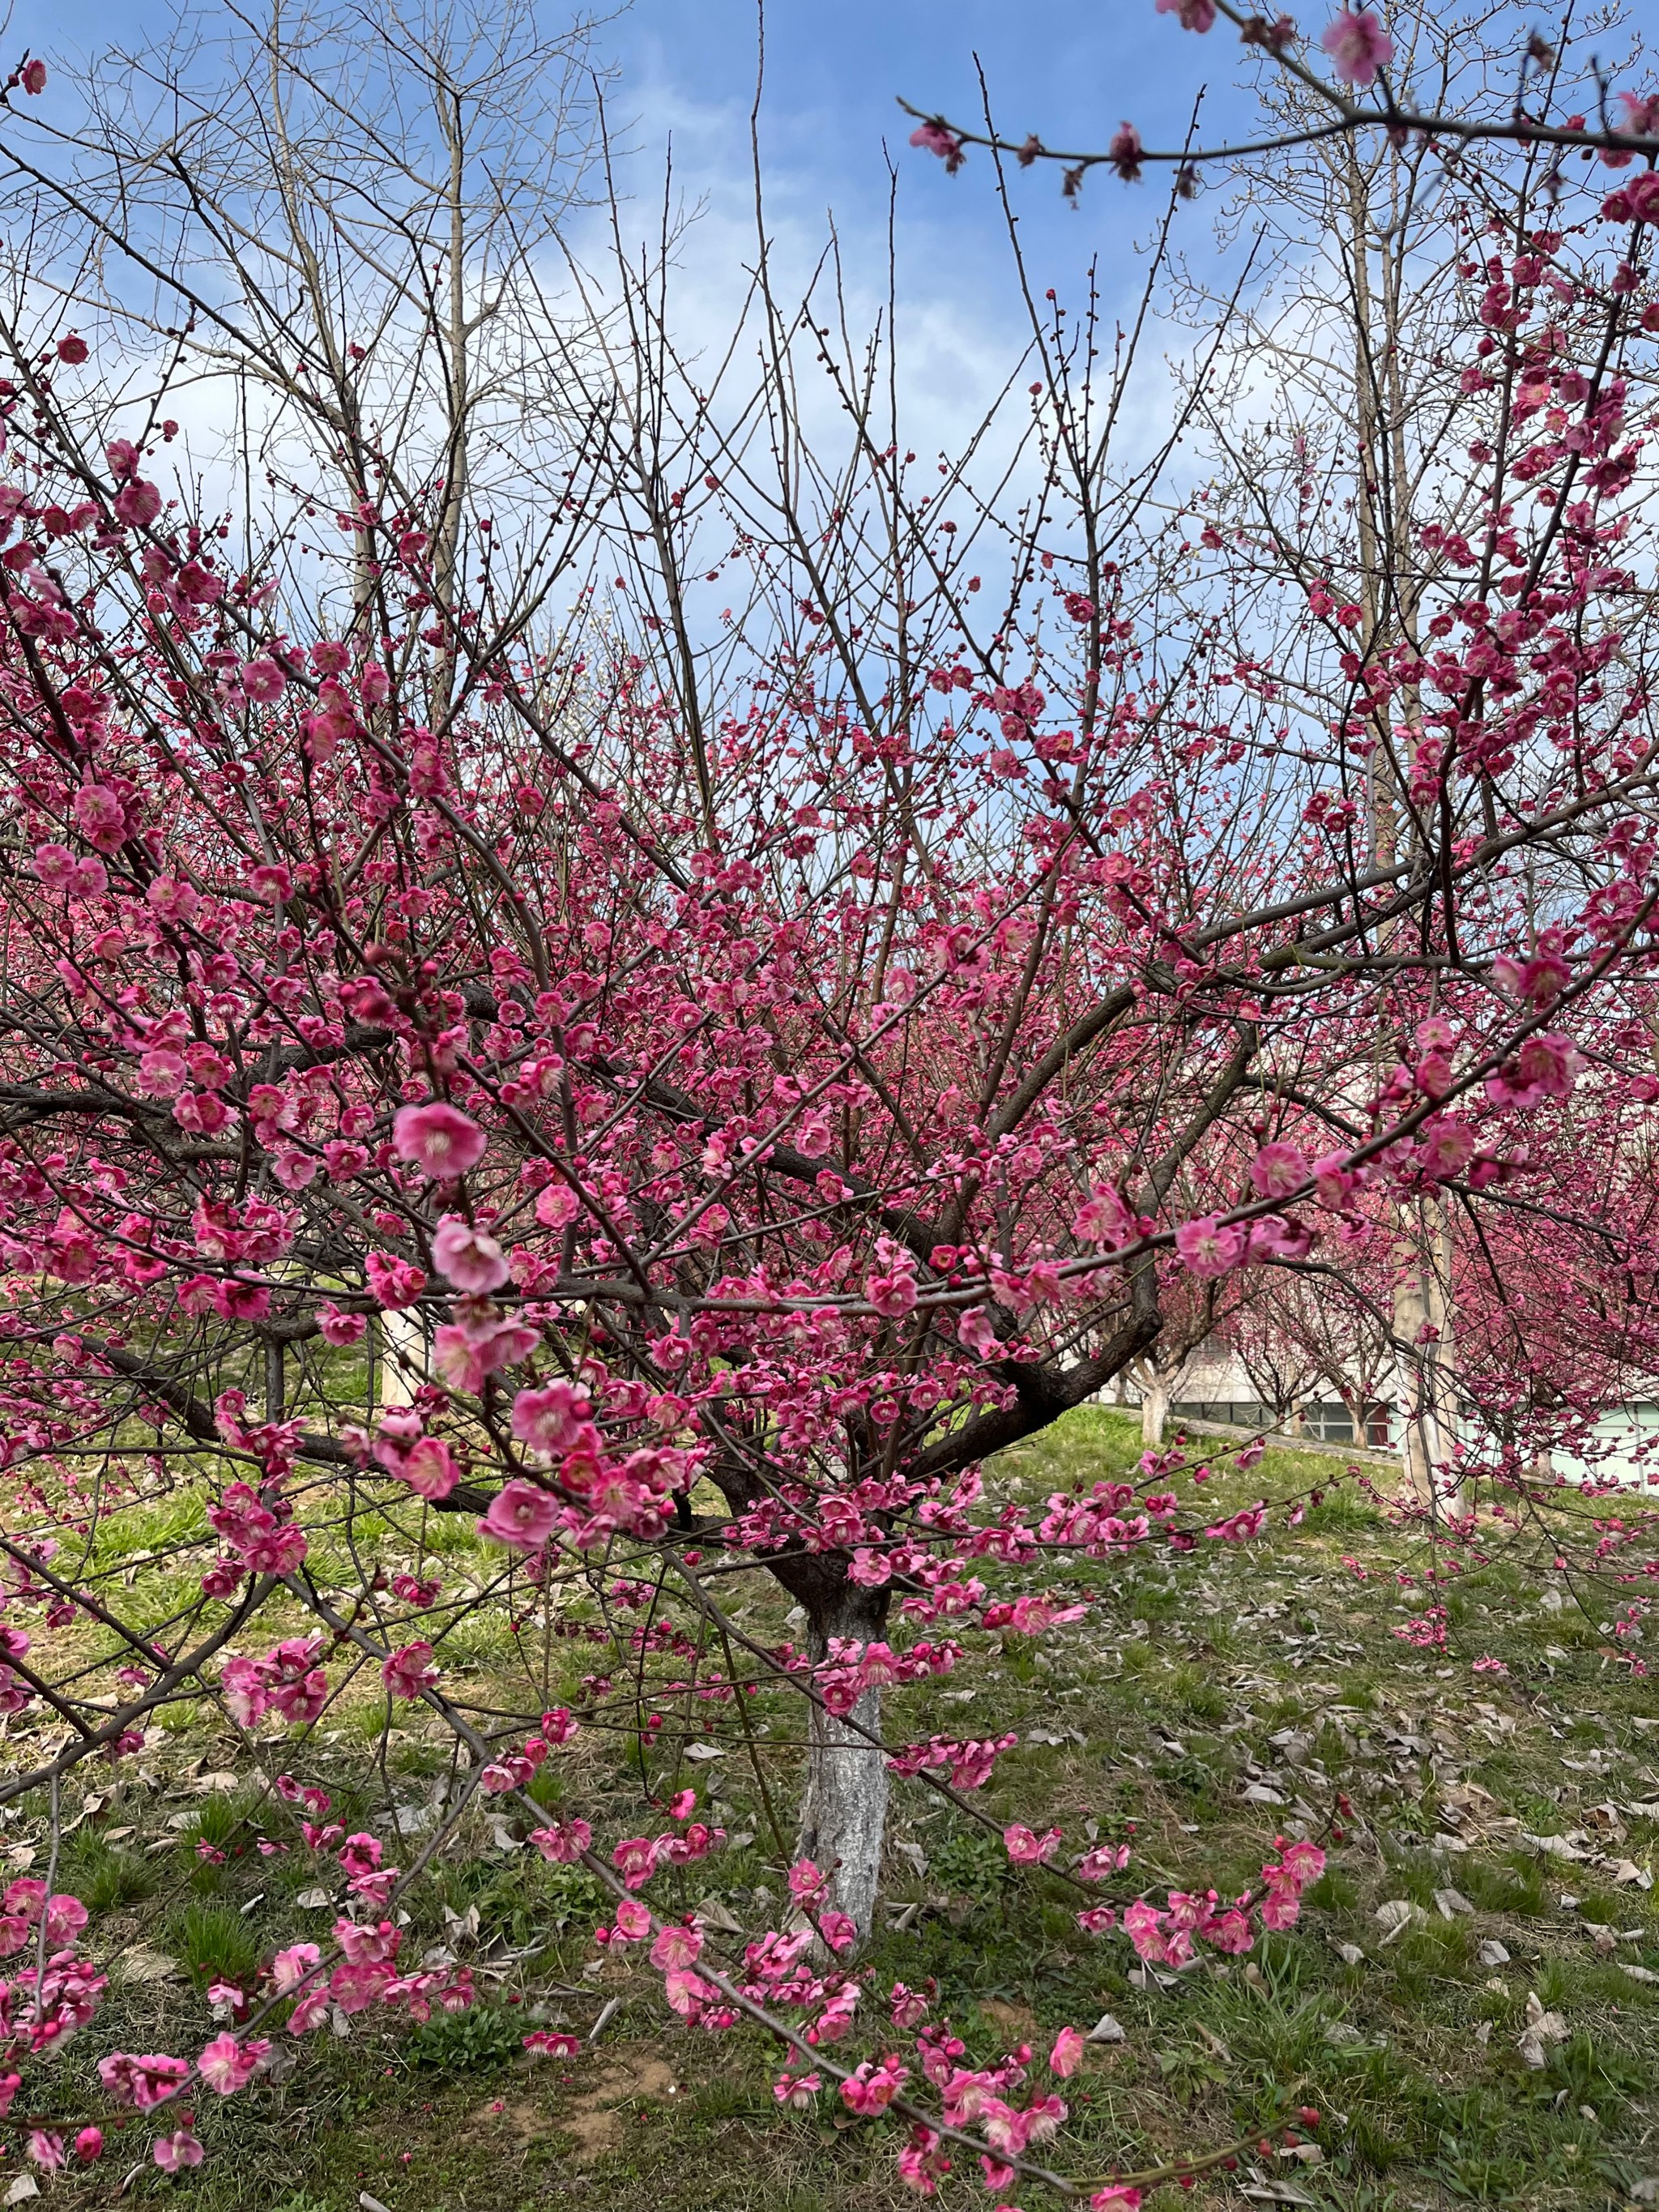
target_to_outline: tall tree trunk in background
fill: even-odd
[[[1355,332],[1354,377],[1359,483],[1356,514],[1362,568],[1367,659],[1377,659],[1397,640],[1417,650],[1418,576],[1413,554],[1406,428],[1407,401],[1401,385],[1403,257],[1407,240],[1391,204],[1380,222],[1373,215],[1370,185],[1356,147],[1344,145]],[[1403,1467],[1412,1492],[1427,1505],[1436,1502],[1434,1468],[1449,1458],[1456,1436],[1451,1395],[1454,1243],[1450,1218],[1443,1201],[1431,1194],[1395,1207],[1395,1282],[1391,1322],[1406,1401],[1401,1407]],[[1421,693],[1410,684],[1375,715],[1366,781],[1372,858],[1381,866],[1393,863],[1415,833],[1402,800],[1395,762],[1420,727]],[[1378,1037],[1378,1077],[1394,1058],[1410,1055],[1410,1040],[1386,1034]],[[1373,239],[1378,253],[1378,282],[1373,288],[1370,267]],[[1385,925],[1385,940],[1399,934],[1397,926]]]
[[[1449,1460],[1456,1441],[1455,1342],[1450,1296],[1452,1235],[1445,1204],[1436,1197],[1419,1200],[1416,1222],[1407,1221],[1399,1247],[1394,1318],[1395,1337],[1406,1353],[1401,1373],[1408,1395],[1402,1408],[1404,1468],[1416,1497],[1427,1504],[1437,1503],[1434,1468]],[[1464,1510],[1460,1488],[1446,1500],[1455,1513]]]

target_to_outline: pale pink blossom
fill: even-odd
[[[479,1534],[517,1548],[533,1549],[544,1542],[559,1522],[558,1501],[546,1491],[520,1477],[509,1480],[492,1501],[487,1514],[477,1522]]]
[[[860,2117],[870,2118],[884,2111],[900,2089],[910,2069],[900,2063],[895,2055],[889,2055],[878,2065],[872,2062],[865,2062],[840,2085],[842,2097],[850,2111]]]
[[[962,166],[964,156],[960,139],[946,127],[936,122],[923,122],[911,133],[909,142],[913,147],[931,152],[945,161],[947,173],[954,174]]]
[[[448,1215],[443,1218],[431,1242],[434,1264],[458,1290],[471,1296],[487,1296],[508,1280],[508,1263],[498,1241],[477,1229],[459,1216]]]
[[[433,1502],[441,1501],[451,1494],[459,1480],[459,1469],[447,1445],[437,1438],[422,1437],[404,1455],[396,1472],[420,1495]]]
[[[999,1352],[1001,1347],[988,1309],[982,1305],[975,1305],[963,1313],[957,1325],[958,1336],[964,1346],[982,1358],[988,1358]]]
[[[1127,1908],[1123,1916],[1123,1927],[1139,1956],[1149,1963],[1163,1963],[1168,1957],[1168,1942],[1164,1931],[1164,1914],[1144,1900],[1137,1900]]]
[[[1110,141],[1107,149],[1107,159],[1115,173],[1126,182],[1139,179],[1143,148],[1140,136],[1135,126],[1125,121]]]
[[[1217,1216],[1212,1215],[1180,1224],[1176,1232],[1175,1242],[1178,1256],[1191,1272],[1201,1277],[1219,1277],[1238,1266],[1245,1255],[1246,1234],[1238,1225],[1223,1225]]]
[[[651,1915],[647,1907],[635,1899],[629,1898],[619,1901],[615,1912],[616,1933],[626,1942],[642,1942],[650,1932]]]
[[[592,1844],[592,1831],[589,1824],[579,1818],[531,1832],[530,1840],[544,1858],[557,1863],[574,1863]]]
[[[1113,1246],[1127,1241],[1136,1233],[1139,1224],[1117,1192],[1106,1183],[1097,1183],[1073,1218],[1073,1233],[1083,1240]]]
[[[532,2060],[546,2057],[573,2057],[580,2054],[582,2045],[579,2036],[567,2033],[536,2029],[522,2038],[523,2047]]]
[[[798,2075],[785,2072],[773,2084],[773,2094],[778,2104],[797,2111],[808,2109],[823,2087],[822,2077],[814,2071]]]
[[[877,1257],[882,1264],[865,1279],[866,1297],[877,1312],[888,1318],[902,1319],[915,1309],[918,1298],[917,1285],[909,1255],[884,1239]]]
[[[1454,1119],[1442,1118],[1425,1126],[1420,1136],[1417,1164],[1428,1180],[1442,1182],[1462,1172],[1474,1158],[1476,1148],[1474,1133],[1466,1123]]]
[[[379,1304],[388,1310],[400,1310],[414,1304],[426,1286],[427,1276],[419,1267],[384,1252],[372,1251],[366,1257],[364,1267],[369,1289]]]
[[[1306,1157],[1299,1146],[1286,1141],[1279,1140],[1262,1145],[1250,1164],[1250,1178],[1257,1196],[1278,1200],[1288,1196],[1309,1181],[1310,1170]]]
[[[52,1895],[45,1908],[45,1931],[49,1948],[56,1950],[70,1945],[75,1938],[88,1924],[89,1917],[88,1910],[79,1899],[67,1893]]]
[[[204,2156],[203,2147],[190,2127],[183,2127],[168,2136],[156,2139],[153,2148],[154,2163],[164,2172],[173,2173],[200,2165]]]
[[[1336,75],[1358,86],[1368,87],[1393,58],[1394,46],[1376,14],[1369,9],[1354,11],[1346,9],[1327,26],[1319,42],[1331,59]]]
[[[1079,2030],[1068,2026],[1060,2031],[1052,2048],[1048,2060],[1049,2071],[1062,2078],[1069,2077],[1080,2063],[1085,2047],[1085,2039]]]
[[[393,1124],[393,1145],[398,1158],[413,1164],[435,1181],[450,1181],[467,1173],[483,1158],[488,1142],[484,1133],[474,1121],[444,1101],[434,1101],[423,1105],[404,1107],[395,1115]]]
[[[334,1348],[345,1348],[361,1340],[367,1330],[368,1316],[362,1313],[343,1310],[331,1304],[325,1304],[318,1310],[319,1329],[325,1342]]]
[[[586,1392],[578,1385],[561,1377],[544,1387],[521,1390],[514,1397],[511,1425],[514,1437],[538,1450],[553,1455],[592,1440],[593,1432],[589,1418],[593,1407]]]
[[[575,1191],[562,1182],[554,1182],[547,1185],[538,1193],[534,1207],[536,1220],[544,1227],[562,1229],[575,1219],[580,1210],[580,1201]]]
[[[487,1376],[526,1358],[541,1340],[538,1327],[487,1309],[465,1311],[459,1322],[441,1324],[434,1334],[434,1361],[440,1374],[453,1389],[477,1394]]]
[[[115,793],[99,784],[81,785],[74,795],[73,808],[76,823],[84,837],[100,853],[112,854],[118,851],[126,833],[126,811]]]
[[[1522,999],[1540,1010],[1550,1004],[1571,979],[1571,969],[1565,957],[1547,945],[1523,962],[1507,955],[1499,955],[1492,960],[1490,972],[1492,983],[1512,997]]]
[[[242,2045],[228,2030],[214,2039],[202,2051],[197,2062],[198,2075],[204,2086],[223,2097],[233,2094],[246,2086],[270,2045],[258,2038]]]
[[[1061,1838],[1061,1831],[1052,1827],[1040,1838],[1029,1827],[1015,1823],[1005,1828],[1002,1838],[1010,1861],[1017,1864],[1039,1864],[1049,1860]]]
[[[649,1954],[652,1964],[660,1971],[688,1968],[695,1964],[702,1951],[703,1938],[698,1929],[677,1924],[665,1927],[659,1936]]]
[[[289,1995],[301,1987],[320,1962],[320,1951],[317,1944],[307,1942],[295,1945],[277,1953],[272,1960],[270,1972],[274,1989],[278,1996]]]

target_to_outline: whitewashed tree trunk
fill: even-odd
[[[1401,1344],[1415,1349],[1416,1356],[1402,1363],[1404,1393],[1403,1460],[1407,1480],[1419,1500],[1433,1502],[1437,1487],[1436,1469],[1451,1457],[1457,1437],[1451,1296],[1452,1238],[1447,1211],[1437,1200],[1423,1202],[1416,1239],[1402,1243],[1395,1297],[1395,1331]],[[1442,1499],[1455,1514],[1468,1510],[1461,1484]]]
[[[1161,1448],[1169,1413],[1170,1390],[1169,1379],[1154,1369],[1149,1372],[1142,1388],[1141,1407],[1141,1442],[1147,1448]]]
[[[377,1316],[375,1325],[380,1332],[380,1351],[377,1376],[379,1404],[389,1407],[411,1404],[418,1385],[427,1378],[428,1350],[426,1337],[417,1316],[405,1311],[388,1310]]]
[[[845,1722],[814,1706],[809,1709],[807,1772],[801,1813],[799,1852],[831,1876],[829,1903],[854,1920],[861,1942],[872,1929],[879,1886],[890,1784],[885,1753],[880,1744],[881,1692],[868,1689]],[[816,1666],[827,1658],[830,1638],[855,1638],[863,1644],[883,1635],[887,1611],[885,1594],[848,1584],[823,1612],[809,1611],[808,1650]]]

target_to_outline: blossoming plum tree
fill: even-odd
[[[355,496],[331,520],[294,479],[274,550],[256,562],[170,466],[164,402],[119,411],[78,331],[9,325],[0,591],[0,766],[9,797],[0,1112],[6,1704],[15,1761],[0,1797],[58,1796],[85,1763],[137,1754],[163,1704],[201,1699],[265,1763],[281,1729],[319,1721],[357,1664],[452,1728],[477,1795],[518,1809],[537,1850],[607,1883],[606,1948],[646,1947],[677,2014],[710,2031],[757,2019],[788,2046],[777,2097],[908,2118],[904,2172],[923,2194],[964,2154],[1001,2192],[1066,2118],[1027,2051],[978,2070],[921,1994],[893,1988],[866,2059],[830,2057],[875,2007],[855,1951],[874,1914],[892,1775],[973,1800],[1013,1739],[894,1741],[883,1692],[950,1671],[966,1637],[1042,1634],[1087,1599],[985,1580],[1254,1534],[1265,1504],[1211,1522],[1163,1465],[1030,1508],[987,1480],[985,1462],[1095,1395],[1157,1341],[1170,1289],[1363,1270],[1393,1207],[1426,1193],[1466,1218],[1528,1379],[1541,1358],[1510,1286],[1540,1255],[1567,1282],[1595,1255],[1608,1358],[1650,1291],[1654,739],[1637,467],[1647,406],[1641,175],[1565,218],[1523,170],[1470,296],[1492,344],[1459,389],[1465,518],[1413,637],[1355,648],[1353,605],[1243,524],[1223,533],[1173,477],[1165,510],[1109,454],[1117,404],[1057,307],[1029,333],[1042,372],[1011,439],[1031,495],[1012,514],[975,498],[965,463],[916,464],[866,355],[836,356],[816,300],[793,318],[760,291],[761,379],[741,406],[679,374],[657,290],[621,272],[618,315],[558,360],[582,451],[538,490],[565,534],[513,546],[435,456],[411,477],[358,386],[349,301],[287,386]],[[653,1882],[719,1850],[661,1722],[594,1677],[580,1703],[485,1717],[445,1688],[445,1638],[482,1603],[522,1619],[577,1582],[649,1617],[711,1708],[742,1720],[741,1670],[794,1692],[810,1738],[788,1923],[723,1957],[720,1932],[650,1901]],[[109,2100],[157,2115],[164,2168],[202,2155],[180,2097],[231,2094],[329,2012],[465,2004],[465,1971],[410,1966],[393,1907],[417,1875],[285,1770],[269,1788],[345,1887],[331,1941],[280,1950],[197,2057],[112,2052],[100,2065]],[[1007,1856],[1071,1887],[1080,1926],[1171,1966],[1292,1922],[1323,1848],[1286,1838],[1243,1897],[1127,1891],[1127,1853],[1010,1825]],[[46,1882],[7,1892],[9,2064],[88,2023],[100,1990],[80,1905]],[[129,1614],[94,1559],[112,1523],[185,1494],[206,1514],[189,1603],[162,1623]],[[617,1717],[657,1768],[648,1832],[623,1838],[543,1781],[594,1716]],[[1469,1450],[1516,1512],[1563,1401],[1521,1380]],[[444,1591],[430,1516],[466,1515],[500,1565],[482,1597]],[[763,1573],[804,1608],[804,1649],[747,1636],[725,1593]],[[1393,851],[1363,847],[1356,794],[1382,747],[1411,825]],[[793,392],[817,356],[849,426],[841,451],[805,447]],[[269,353],[179,257],[164,279],[215,342]],[[1388,41],[1364,15],[1325,44],[1352,82]],[[1048,2177],[1066,2194],[1132,2208],[1142,2179]],[[1047,2061],[1062,2083],[1080,2051],[1068,2028]]]

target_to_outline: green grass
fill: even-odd
[[[1328,1456],[1273,1449],[1247,1477],[1225,1473],[1217,1439],[1200,1439],[1216,1479],[1172,1485],[1200,1516],[1322,1490],[1296,1532],[1274,1523],[1255,1545],[982,1571],[998,1593],[1092,1591],[1095,1609],[1041,1642],[969,1633],[954,1673],[892,1695],[892,1736],[1021,1735],[975,1802],[989,1829],[908,1781],[895,1785],[884,1921],[872,1946],[872,2022],[889,1982],[928,1983],[977,2063],[1111,2011],[1126,2030],[1066,2086],[1071,2118],[1047,2155],[1073,2173],[1226,2143],[1268,2125],[1282,2098],[1319,2108],[1321,2162],[1250,2161],[1331,2212],[1431,2212],[1469,2203],[1547,2212],[1620,2204],[1659,2167],[1659,1988],[1626,1976],[1619,1960],[1659,1972],[1656,1894],[1616,1873],[1654,1870],[1655,1824],[1616,1813],[1623,1835],[1597,1834],[1598,1808],[1659,1796],[1659,1692],[1607,1664],[1595,1623],[1540,1608],[1522,1560],[1502,1553],[1451,1591],[1451,1648],[1420,1653],[1391,1632],[1425,1605],[1420,1546]],[[404,1957],[453,1942],[479,1971],[479,2005],[413,2027],[366,2014],[303,2039],[289,2076],[198,2112],[210,2159],[176,2185],[146,2164],[148,2133],[137,2123],[100,2170],[52,2184],[58,2203],[89,2212],[137,2160],[124,2203],[176,2201],[197,2212],[352,2212],[364,2191],[399,2212],[518,2212],[572,2202],[588,2212],[895,2212],[916,2202],[896,2179],[897,2130],[775,2110],[775,2050],[746,2027],[717,2038],[678,2028],[641,1961],[599,1957],[590,1939],[607,1901],[592,1878],[501,1841],[489,1808],[474,1807],[409,1899]],[[67,2116],[103,2049],[199,2049],[206,1979],[245,1980],[279,1943],[325,1938],[333,1911],[300,1905],[319,1871],[271,1800],[195,1793],[187,1769],[246,1766],[235,1741],[198,1721],[152,1738],[147,1771],[68,1840],[61,1881],[92,1902],[104,1954],[157,1947],[182,1970],[172,1979],[113,1982],[106,2012],[51,2081]],[[1160,1986],[1132,1984],[1127,1945],[1079,1934],[1073,1899],[1050,1875],[1011,1869],[996,1831],[1009,1819],[1133,1844],[1133,1882],[1237,1892],[1254,1879],[1279,1832],[1325,1823],[1342,1794],[1344,1836],[1295,1929]],[[672,1730],[646,1757],[652,1793],[696,1784],[706,1814],[747,1841],[662,1883],[661,1903],[687,1911],[713,1893],[749,1932],[780,1920],[785,1871],[729,1709],[660,1697]],[[448,1772],[448,1753],[399,1706],[391,1719],[372,1671],[313,1730],[271,1742],[264,1755],[334,1792],[332,1816],[392,1835],[388,1803],[418,1806]],[[1130,1419],[1087,1407],[993,1467],[990,1480],[1030,1502],[1133,1468],[1141,1449]],[[538,1801],[579,1805],[603,1836],[647,1826],[631,1736],[593,1725],[543,1771]],[[441,1648],[451,1686],[494,1711],[538,1709],[544,1638],[514,1639],[495,1605]],[[580,1703],[584,1674],[613,1674],[623,1702],[634,1661],[586,1638],[602,1611],[584,1592],[566,1603],[547,1650],[554,1698]],[[611,1996],[622,2002],[598,2049],[532,2068],[520,2054],[530,2025],[586,2029]],[[428,1537],[449,1584],[496,1565],[452,1516],[433,1516]],[[790,1601],[761,1573],[732,1596],[750,1634],[779,1641]],[[410,1561],[410,1528],[364,1513],[350,1532],[361,1556]],[[1531,1990],[1569,2029],[1534,2070],[1519,2050]],[[1237,2204],[1243,2172],[1149,2198],[1148,2212]],[[764,1690],[745,1716],[786,1745],[799,1739],[799,1716]],[[187,1501],[168,1500],[115,1559],[191,1527]],[[799,1757],[781,1749],[768,1775],[785,1835],[793,1820]],[[137,1584],[159,1619],[187,1584],[160,1561]],[[672,1747],[685,1735],[726,1740],[727,1758],[696,1766]],[[993,2202],[960,2170],[939,2198],[943,2211]],[[1585,1835],[1579,1859],[1544,1856],[1522,1833]],[[1377,1907],[1401,1899],[1425,1916],[1388,1942]],[[1022,2185],[1025,2212],[1055,2212],[1060,2199]],[[1614,1930],[1613,1954],[1597,1952],[1589,1923]],[[1489,1654],[1509,1674],[1473,1673]]]

